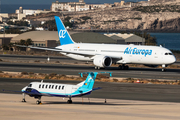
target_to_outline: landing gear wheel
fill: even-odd
[[[70,104],[72,103],[72,100],[68,100],[67,103]]]
[[[22,99],[22,102],[26,102],[26,100],[24,99]]]
[[[101,68],[97,66],[94,68],[100,70]]]
[[[127,65],[123,68],[126,70],[130,69],[129,68],[129,66]]]
[[[41,104],[41,101],[37,100],[36,103],[37,104]]]
[[[122,70],[128,70],[129,68],[129,66],[127,65],[119,65],[119,69]]]
[[[162,72],[166,72],[166,68],[165,70],[163,67]]]

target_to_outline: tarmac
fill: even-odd
[[[91,119],[100,120],[108,120],[112,119],[114,120],[118,119],[127,120],[153,120],[151,119],[158,120],[180,120],[180,113],[179,115],[180,108],[180,103],[166,102],[139,101],[135,100],[123,100],[111,99],[107,99],[105,104],[105,99],[91,98],[90,99],[86,98],[73,98],[73,104],[66,104],[67,98],[66,99],[55,97],[42,97],[42,105],[36,105],[36,99],[26,96],[26,103],[21,102],[22,98],[22,94],[8,94],[0,93],[0,120],[32,120],[36,119],[47,120],[54,119],[52,120],[60,119],[67,120],[65,119],[82,120],[93,120]]]

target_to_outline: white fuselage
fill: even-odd
[[[22,89],[22,92],[26,91],[27,88],[31,88],[37,90],[41,95],[46,96],[56,96],[63,97],[67,97],[74,94],[71,93],[74,93],[83,83],[83,82],[77,85],[61,84],[53,83],[37,82],[31,82],[30,84]]]
[[[112,58],[114,63],[120,63],[124,64],[133,63],[138,64],[157,65],[168,65],[174,63],[176,60],[175,56],[173,55],[171,51],[165,48],[156,46],[152,46],[132,45],[128,45],[108,44],[99,44],[81,43],[74,43],[76,44],[72,44],[64,45],[56,47],[57,48],[67,52],[60,52],[63,54],[69,57],[79,60],[91,61],[93,60],[93,56],[101,55],[110,57]]]

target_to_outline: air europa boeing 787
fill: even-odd
[[[56,26],[57,24],[58,33],[60,41],[60,46],[55,47],[55,49],[50,48],[30,47],[31,48],[47,50],[58,51],[66,56],[76,59],[76,60],[93,61],[94,65],[95,65],[95,69],[105,68],[106,67],[110,67],[113,63],[116,64],[120,64],[119,67],[121,69],[126,69],[130,68],[125,64],[142,64],[153,67],[160,65],[162,65],[162,71],[165,71],[165,69],[168,65],[173,64],[176,60],[175,56],[173,55],[171,51],[163,47],[159,46],[153,46],[133,45],[129,45],[109,44],[103,44],[83,43],[75,43],[72,39],[59,17],[55,16]]]

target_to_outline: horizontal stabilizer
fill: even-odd
[[[99,87],[96,87],[98,88],[93,88],[92,92],[93,91],[98,90],[103,88]]]

